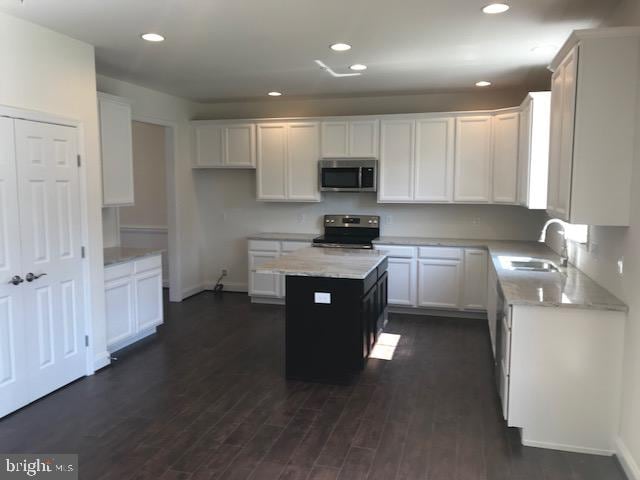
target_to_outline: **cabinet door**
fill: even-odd
[[[318,182],[318,162],[320,155],[320,133],[319,124],[315,122],[289,123],[288,132],[288,154],[287,171],[288,199],[299,201],[320,201],[320,194]]]
[[[347,121],[332,121],[328,122],[322,122],[321,127],[321,156],[325,158],[330,157],[345,157],[349,156],[349,126]]]
[[[163,323],[162,273],[161,269],[155,269],[150,271],[139,274],[135,276],[135,292],[137,332],[143,331]]]
[[[528,206],[529,200],[530,157],[531,150],[530,147],[531,138],[532,118],[533,110],[531,101],[529,96],[522,106],[520,114],[518,148],[518,173],[517,204],[524,206]]]
[[[485,310],[487,299],[487,251],[478,249],[466,249],[465,252],[463,289],[463,308],[474,310]]]
[[[134,335],[136,331],[134,295],[134,285],[132,277],[128,276],[114,280],[105,283],[106,324],[107,330],[107,347],[111,347]]]
[[[576,91],[576,82],[578,59],[578,51],[576,46],[567,57],[563,63],[562,88],[562,102],[560,148],[558,171],[558,191],[556,203],[556,212],[563,220],[569,220],[570,214],[570,200],[572,181],[573,149]]]
[[[252,168],[256,166],[255,157],[255,125],[251,124],[232,124],[224,127],[224,164],[228,167],[239,167]]]
[[[454,140],[454,118],[433,118],[416,121],[416,140],[414,186],[416,201],[433,202],[449,202],[453,200]]]
[[[517,189],[518,144],[519,128],[519,114],[516,112],[497,115],[493,118],[493,193],[493,202],[500,203],[512,204],[516,203]]]
[[[114,97],[100,95],[98,99],[100,126],[100,136],[103,182],[103,206],[134,205],[134,187],[132,141],[132,129],[131,108],[129,104]]]
[[[562,121],[563,93],[562,85],[564,74],[564,68],[561,64],[553,75],[551,80],[552,90],[550,121],[550,138],[549,161],[548,179],[547,208],[548,212],[552,215],[556,215],[558,207],[558,190],[560,170],[561,152]]]
[[[225,159],[223,126],[216,124],[211,125],[197,125],[192,127],[194,156],[195,167],[220,167],[224,166]]]
[[[458,308],[460,305],[462,273],[462,262],[458,260],[426,259],[418,259],[418,305],[422,307],[453,308]]]
[[[253,273],[251,270],[265,263],[275,259],[279,256],[277,252],[249,252],[249,296],[274,297],[280,297],[280,284],[281,280],[280,275],[274,274]]]
[[[397,305],[415,307],[416,305],[417,263],[416,259],[408,258],[396,258],[388,257],[388,303],[391,305]]]
[[[257,198],[260,200],[285,200],[287,196],[286,179],[287,151],[287,128],[286,124],[264,124],[257,127]]]
[[[490,202],[491,166],[491,116],[470,116],[456,118],[455,182],[454,191],[454,201],[459,202]]]
[[[379,140],[378,127],[379,123],[378,120],[359,120],[349,122],[349,156],[354,157],[378,157],[378,148]]]
[[[414,182],[413,178],[415,122],[411,120],[382,120],[381,125],[381,132],[380,173],[378,202],[411,202],[413,198],[413,188]]]

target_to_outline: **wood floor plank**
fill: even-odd
[[[400,336],[393,360],[371,359],[355,385],[332,386],[284,380],[284,320],[282,306],[252,305],[246,295],[202,293],[177,304],[165,303],[166,321],[157,334],[116,354],[120,360],[90,377],[84,378],[0,420],[0,450],[6,452],[79,453],[81,478],[107,480],[212,480],[216,479],[333,480],[340,478],[419,480],[626,480],[616,458],[567,453],[521,446],[518,430],[506,428],[495,386],[489,336],[485,321],[392,314],[386,332]]]

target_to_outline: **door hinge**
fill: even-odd
[[[87,335],[85,335],[85,347],[89,347],[89,336]]]
[[[78,153],[77,158],[77,166],[80,167],[81,167],[81,157]]]
[[[86,256],[86,251],[84,246],[82,246],[81,249],[81,258],[83,258],[83,260]]]

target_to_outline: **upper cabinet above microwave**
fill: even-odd
[[[548,211],[550,215],[575,224],[629,226],[631,208],[631,176],[638,128],[637,101],[640,82],[640,29],[632,27],[574,31],[552,63],[551,126],[548,183]]]
[[[321,124],[321,156],[324,158],[348,158],[361,157],[378,158],[379,132],[379,120],[365,117],[360,117],[356,119],[341,118],[337,119],[326,119]]]

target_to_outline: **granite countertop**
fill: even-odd
[[[628,306],[572,264],[555,273],[515,270],[510,269],[505,257],[518,257],[547,259],[560,266],[560,256],[544,244],[538,242],[476,239],[450,239],[423,237],[383,236],[372,243],[380,245],[443,246],[466,248],[482,248],[488,250],[507,304],[552,307],[584,308],[600,310],[627,311]],[[265,233],[250,238],[270,239],[274,240],[285,239],[294,240],[290,236],[299,234],[272,234]],[[269,235],[279,235],[278,239]]]
[[[319,233],[280,233],[276,232],[274,233],[260,233],[247,237],[249,241],[250,240],[268,240],[291,241],[311,241],[320,235]]]
[[[148,256],[158,255],[165,251],[164,249],[158,248],[142,248],[120,247],[110,247],[104,249],[104,266],[107,266],[126,262]]]
[[[252,270],[257,273],[276,274],[295,276],[306,276],[351,279],[365,279],[386,257],[383,251],[367,250],[333,248],[308,247],[300,249],[271,261],[267,262]]]

